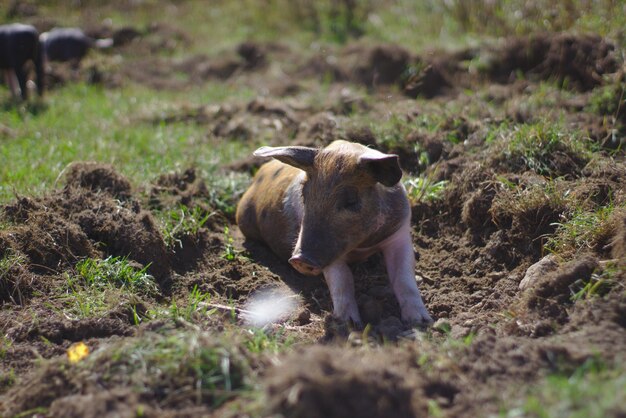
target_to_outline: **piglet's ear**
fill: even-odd
[[[402,176],[402,171],[399,164],[399,159],[397,155],[389,154],[385,154],[378,152],[369,152],[359,157],[359,164],[378,182],[388,187],[391,187],[397,184],[400,180]]]
[[[298,146],[290,146],[288,147],[262,147],[256,150],[252,155],[259,157],[272,157],[286,164],[305,170],[312,168],[315,157],[318,153],[318,149]]]

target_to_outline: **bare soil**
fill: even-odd
[[[157,23],[149,28],[97,33],[114,37],[119,53],[136,56],[133,65],[106,69],[85,67],[69,75],[56,68],[51,75],[58,85],[97,73],[107,89],[134,81],[155,88],[189,88],[210,79],[247,85],[260,93],[256,100],[178,109],[167,115],[143,116],[139,123],[189,123],[202,125],[216,137],[277,144],[323,145],[342,137],[399,154],[405,171],[415,174],[423,171],[435,179],[449,182],[442,199],[413,203],[413,230],[418,272],[426,305],[438,322],[430,331],[413,330],[403,324],[379,256],[354,267],[358,305],[369,326],[366,335],[332,319],[329,294],[321,279],[302,277],[260,243],[243,241],[230,213],[215,205],[206,181],[194,167],[177,173],[156,173],[152,184],[140,190],[108,165],[76,162],[66,169],[58,188],[38,197],[19,197],[2,208],[2,220],[11,224],[0,232],[0,252],[23,257],[0,276],[0,331],[9,344],[0,355],[0,415],[11,416],[41,407],[50,409],[38,416],[137,416],[177,416],[246,415],[195,398],[192,390],[174,398],[175,386],[146,375],[139,392],[122,380],[93,378],[106,373],[113,360],[92,372],[71,373],[63,356],[72,342],[83,341],[93,350],[151,333],[163,325],[157,320],[134,324],[132,312],[181,300],[194,288],[214,295],[213,301],[242,307],[259,288],[282,288],[300,294],[301,308],[287,321],[288,331],[301,343],[291,352],[252,365],[267,400],[264,414],[311,417],[425,417],[434,402],[444,417],[497,415],[502,400],[554,371],[571,370],[596,357],[609,364],[626,361],[626,213],[614,211],[610,228],[583,251],[557,260],[557,267],[525,291],[518,287],[528,268],[545,256],[544,241],[553,234],[569,207],[532,190],[544,190],[547,179],[505,154],[486,134],[500,124],[535,120],[540,116],[564,121],[566,128],[584,130],[597,146],[592,160],[559,149],[549,168],[563,191],[587,208],[626,204],[624,152],[605,141],[610,132],[624,144],[624,120],[617,118],[608,125],[588,107],[593,89],[619,82],[620,61],[611,42],[593,35],[544,34],[529,38],[512,38],[463,52],[433,51],[418,57],[399,45],[351,45],[320,51],[294,51],[283,45],[248,42],[217,56],[198,56],[182,59],[151,55],[192,41],[182,30]],[[104,315],[83,320],[64,317],[58,297],[64,279],[81,259],[126,256],[139,268],[146,267],[159,285],[159,294],[126,301]],[[154,214],[181,205],[213,214],[198,232],[178,236],[176,245],[167,246]],[[396,143],[388,143],[354,115],[376,121],[390,114],[410,123],[428,112],[442,117],[436,130],[414,128]],[[608,259],[618,267],[613,288],[596,297],[571,301],[572,288],[606,268]],[[223,256],[228,240],[223,227],[228,226],[242,254],[230,261]],[[558,83],[545,102],[530,102],[542,81]],[[263,161],[246,158],[222,169],[253,172]],[[323,82],[330,83],[323,102],[306,100]],[[230,318],[202,323],[204,328],[219,334]],[[503,181],[529,193],[521,203]],[[459,115],[445,109],[452,104],[467,109]],[[426,152],[428,164],[419,161],[420,149]],[[172,72],[183,72],[187,77],[173,79]],[[471,70],[475,62],[481,62],[482,71]]]

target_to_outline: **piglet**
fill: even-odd
[[[322,149],[295,146],[281,147],[263,147],[253,152],[255,156],[275,158],[262,166],[237,207],[236,218],[240,229],[247,238],[264,242],[280,257],[286,260],[299,272],[306,275],[323,275],[330,291],[334,309],[333,314],[340,319],[362,325],[356,301],[353,276],[348,264],[364,260],[377,252],[382,252],[391,284],[400,306],[402,318],[406,323],[429,325],[432,320],[422,300],[415,278],[415,261],[410,230],[410,207],[404,187],[400,182],[402,175],[397,155],[385,154],[356,143],[336,141]]]

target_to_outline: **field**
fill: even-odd
[[[0,85],[0,416],[5,417],[596,417],[626,417],[626,31],[626,6],[620,1],[573,2],[523,1],[300,1],[86,0],[77,2],[0,0],[0,24],[18,21],[35,25],[40,32],[59,26],[78,26],[94,37],[114,39],[112,48],[91,51],[78,68],[66,63],[49,64],[46,97],[15,103],[5,85]],[[367,326],[357,329],[332,317],[332,302],[322,277],[303,277],[261,243],[244,240],[234,220],[236,204],[263,160],[251,156],[262,145],[325,146],[337,138],[358,142],[399,155],[412,208],[412,231],[420,289],[436,324],[426,329],[404,325],[380,255],[353,266],[358,306]]]

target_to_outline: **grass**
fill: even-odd
[[[21,284],[19,278],[15,279],[13,276],[15,270],[27,264],[27,260],[25,256],[8,249],[4,253],[0,261],[0,292],[4,293],[10,300],[22,305],[23,299],[22,291],[28,287]]]
[[[619,416],[620,412],[624,413],[623,397],[626,393],[624,389],[626,385],[626,371],[620,366],[610,369],[601,365],[596,364],[592,361],[588,361],[570,374],[555,374],[547,377],[540,384],[535,385],[521,405],[501,412],[499,417],[514,418],[566,418],[601,418],[609,416]]]
[[[154,113],[181,100],[199,103],[222,100],[226,97],[250,97],[248,92],[211,83],[200,91],[179,93],[151,91],[138,86],[132,86],[119,90],[106,90],[93,86],[78,84],[65,87],[48,96],[46,111],[39,114],[33,114],[23,108],[12,108],[0,110],[0,118],[7,127],[16,133],[14,139],[4,142],[0,150],[0,159],[5,162],[0,167],[0,203],[13,197],[13,191],[29,194],[39,194],[53,186],[58,175],[71,161],[97,161],[113,164],[118,171],[129,177],[136,183],[142,183],[152,180],[156,174],[191,166],[197,166],[209,173],[213,172],[218,164],[231,161],[242,153],[243,143],[235,141],[216,141],[196,126],[184,124],[146,124],[139,118],[138,111]]]
[[[234,345],[221,337],[204,332],[184,330],[164,333],[152,333],[142,338],[133,339],[93,354],[81,366],[86,369],[100,369],[104,380],[113,383],[122,384],[153,393],[163,393],[159,403],[165,404],[188,392],[189,398],[194,399],[196,404],[208,404],[216,408],[226,401],[251,389],[248,379],[249,366],[244,354]]]
[[[410,201],[414,204],[418,202],[430,202],[442,199],[448,181],[444,180],[438,181],[434,181],[431,176],[422,175],[418,177],[409,177],[405,178],[404,183]]]
[[[547,0],[534,0],[530,1],[516,0],[501,2],[495,2],[487,0],[480,0],[469,2],[461,0],[452,0],[442,4],[443,12],[454,20],[457,28],[464,32],[494,36],[506,36],[512,34],[522,35],[542,31],[560,31],[577,30],[583,32],[594,32],[605,36],[615,34],[615,29],[626,23],[621,2],[609,1],[585,2],[551,2]]]
[[[622,83],[611,84],[594,89],[591,95],[587,109],[589,111],[602,115],[612,116],[616,118],[626,112],[626,97],[625,93],[626,85]]]
[[[14,252],[9,249],[4,254],[0,260],[0,281],[8,280],[8,276],[11,270],[18,265],[25,264],[26,258],[22,255]]]
[[[285,335],[284,329],[280,328],[276,331],[272,331],[258,328],[247,330],[247,334],[244,338],[244,345],[249,352],[254,354],[267,353],[271,353],[275,354],[284,352],[293,346],[296,342],[294,337],[289,335]]]
[[[79,262],[75,268],[75,275],[65,274],[65,293],[60,297],[63,307],[63,312],[68,316],[74,318],[88,318],[102,316],[120,306],[127,306],[134,319],[134,324],[141,322],[142,317],[136,310],[141,296],[157,296],[159,291],[153,277],[146,273],[147,267],[139,269],[132,266],[127,259],[119,257],[109,257],[105,259],[86,259]]]
[[[433,107],[432,112],[422,112],[414,118],[411,118],[394,113],[390,114],[382,123],[380,121],[370,122],[370,127],[378,140],[379,144],[384,147],[391,149],[398,147],[402,147],[406,145],[406,139],[409,134],[417,132],[422,133],[432,133],[445,132],[445,140],[453,144],[459,143],[462,139],[457,136],[457,128],[463,123],[463,119],[459,117],[454,113],[456,109],[447,110],[442,112],[439,107],[435,110]],[[416,147],[415,152],[419,153],[420,149]],[[424,106],[429,106],[425,102]],[[419,143],[414,146],[419,147]]]
[[[504,163],[514,169],[525,168],[538,174],[550,177],[557,177],[570,173],[574,174],[582,168],[591,157],[591,145],[579,137],[577,133],[571,133],[553,122],[542,121],[537,123],[517,125],[505,139],[501,158]]]
[[[610,262],[597,271],[592,274],[588,281],[580,279],[570,285],[570,289],[572,292],[571,300],[575,302],[579,300],[588,300],[598,296],[602,296],[608,293],[613,287],[621,285],[623,289],[625,285],[617,277],[620,273],[623,274],[626,268],[626,267],[615,262]]]
[[[568,2],[551,2],[544,0],[495,2],[484,0],[469,2],[458,0],[443,2],[431,0],[417,2],[409,0],[379,1],[365,0],[338,2],[327,0],[312,2],[304,0],[274,0],[270,3],[246,0],[236,4],[223,0],[212,1],[210,5],[198,0],[172,2],[165,9],[159,1],[132,2],[117,0],[105,3],[88,0],[77,5],[54,1],[37,2],[42,15],[62,15],[66,25],[80,25],[95,26],[106,20],[111,21],[114,27],[131,26],[143,32],[153,21],[162,21],[165,12],[169,22],[184,23],[174,24],[195,40],[190,47],[194,52],[214,53],[248,39],[271,41],[276,40],[308,45],[315,41],[341,43],[362,37],[368,41],[401,43],[416,51],[426,48],[466,46],[478,37],[516,34],[521,35],[536,32],[573,30],[583,32],[595,32],[602,35],[617,36],[626,23],[621,2],[607,0],[572,4]],[[206,42],[198,40],[216,40],[221,42]],[[8,18],[2,15],[0,21]]]
[[[196,235],[200,230],[211,217],[215,215],[215,212],[208,212],[198,206],[190,208],[184,205],[179,205],[178,207],[168,210],[160,212],[158,217],[161,221],[161,229],[165,242],[168,247],[182,247],[182,242],[180,238],[187,235]]]
[[[603,250],[598,246],[605,245],[615,230],[617,219],[611,216],[615,209],[614,204],[609,204],[601,207],[594,211],[585,210],[581,208],[575,210],[574,214],[570,216],[566,222],[552,224],[557,227],[555,233],[547,238],[544,248],[549,252],[568,258],[580,252],[594,250]]]
[[[222,256],[225,260],[233,261],[237,258],[241,251],[236,250],[234,246],[234,240],[231,235],[230,230],[227,225],[224,228],[224,243],[225,241],[224,250]]]
[[[0,339],[0,359],[4,359],[7,355],[7,351],[11,348],[12,344],[12,340],[5,336],[1,336]]]
[[[551,180],[544,184],[536,183],[514,187],[509,183],[499,183],[503,186],[497,192],[490,210],[493,222],[503,228],[512,221],[516,222],[518,227],[534,235],[547,228],[553,231],[556,227],[551,219],[555,218],[554,222],[562,214],[568,210],[570,202],[560,181]]]
[[[94,259],[88,258],[77,263],[76,268],[77,278],[82,279],[87,286],[92,287],[104,288],[112,285],[121,289],[128,289],[129,291],[148,295],[153,295],[158,292],[158,288],[152,276],[146,273],[148,266],[139,269],[131,265],[129,261],[123,257],[115,257],[111,256],[105,259]]]
[[[216,309],[209,306],[211,299],[211,295],[200,291],[196,285],[189,294],[186,302],[180,307],[175,300],[173,300],[168,313],[172,319],[181,318],[187,321],[195,322],[196,319],[209,317],[215,313]],[[158,312],[152,311],[150,316],[155,317],[159,316]]]
[[[237,204],[240,198],[248,187],[250,182],[250,176],[245,173],[230,172],[226,173],[220,173],[210,177],[208,186],[209,194],[209,201],[212,207],[218,210],[229,218],[234,219]]]
[[[101,289],[90,287],[85,288],[81,287],[69,279],[66,285],[66,293],[59,298],[62,303],[61,309],[66,316],[73,319],[82,319],[105,316],[114,308],[120,305],[121,301],[128,300],[128,294],[122,292],[118,289],[112,288]]]

